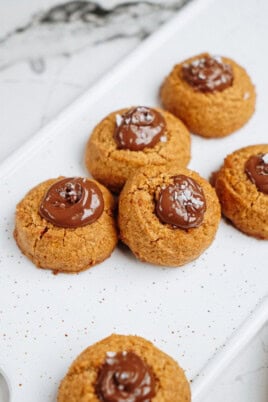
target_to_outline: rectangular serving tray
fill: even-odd
[[[245,67],[251,76],[257,91],[257,105],[255,114],[248,124],[236,133],[224,139],[207,140],[192,135],[192,159],[189,167],[197,171],[206,178],[219,167],[226,155],[236,149],[251,144],[267,142],[268,58],[266,51],[268,32],[268,2],[261,0],[256,3],[249,0],[239,1],[195,0],[178,13],[171,21],[146,40],[130,55],[93,87],[3,163],[0,167],[1,192],[0,227],[0,366],[9,384],[11,402],[47,402],[56,400],[57,387],[73,359],[87,346],[113,333],[136,334],[149,339],[179,362],[192,382],[193,401],[200,400],[219,373],[267,320],[267,303],[265,299],[268,290],[267,243],[244,235],[222,220],[214,243],[198,260],[182,268],[161,268],[139,262],[125,249],[117,248],[111,257],[101,264],[78,275],[52,275],[50,271],[38,269],[20,253],[13,239],[14,216],[15,206],[28,190],[45,179],[54,177],[87,175],[83,160],[85,144],[94,125],[108,113],[119,108],[134,105],[159,105],[158,93],[161,82],[175,63],[195,54],[207,51],[213,54],[229,56]]]

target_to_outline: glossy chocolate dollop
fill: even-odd
[[[184,64],[182,68],[182,75],[183,79],[195,89],[201,92],[207,92],[222,91],[227,88],[231,86],[233,82],[233,74],[232,67],[228,64],[224,63],[220,57],[215,57],[205,56],[197,59],[188,64]]]
[[[120,353],[108,352],[105,363],[100,369],[98,375],[95,389],[97,394],[101,401],[106,402],[150,402],[155,395],[155,379],[150,369],[142,359],[134,353],[124,351]]]
[[[156,205],[156,213],[158,217],[163,223],[167,223],[179,228],[186,229],[192,228],[200,226],[204,218],[204,214],[206,210],[206,203],[205,196],[201,187],[194,179],[184,175],[178,175],[173,177],[173,183],[161,188]]]
[[[265,154],[253,155],[246,161],[245,166],[245,171],[250,180],[255,184],[258,190],[265,194],[268,194],[268,153]]]
[[[167,139],[165,135],[166,127],[166,123],[164,117],[157,111],[151,108],[139,106],[139,107],[132,108],[122,115],[116,115],[116,121],[115,140],[119,149],[127,149],[133,151],[138,151],[142,150],[146,147],[152,147],[160,141],[165,142]]]
[[[42,201],[39,207],[39,215],[56,226],[67,228],[74,228],[90,224],[97,220],[102,214],[104,207],[104,202],[102,193],[95,183],[84,178],[66,178],[56,182],[49,188]]]

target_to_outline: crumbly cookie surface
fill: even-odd
[[[222,57],[222,61],[230,65],[233,71],[233,84],[228,88],[220,92],[216,91],[215,92],[207,93],[195,90],[182,78],[182,68],[186,63],[190,63],[203,57],[209,55],[205,53],[188,59],[179,64],[175,65],[172,71],[163,82],[160,93],[163,107],[181,119],[192,133],[198,134],[204,137],[224,137],[234,132],[244,125],[250,118],[254,112],[256,99],[255,89],[245,69],[229,58]]]
[[[262,144],[245,147],[234,152],[226,157],[223,165],[216,175],[215,188],[221,203],[222,212],[227,218],[231,220],[238,229],[247,234],[259,238],[268,239],[268,195],[259,191],[254,183],[250,180],[245,172],[245,164],[250,156],[268,152],[268,144]]]
[[[165,165],[175,161],[181,166],[185,167],[188,163],[190,159],[190,133],[181,121],[171,114],[165,111],[155,108],[165,117],[167,129],[165,142],[160,141],[152,148],[146,148],[141,151],[132,151],[124,149],[118,149],[114,137],[116,119],[116,115],[125,113],[129,109],[124,109],[111,113],[98,124],[93,131],[87,143],[85,155],[85,164],[92,176],[114,192],[119,192],[130,174],[138,168],[148,165]]]
[[[195,259],[210,245],[214,238],[220,221],[220,206],[215,191],[206,180],[202,178],[196,173],[187,169],[173,165],[162,169],[154,166],[141,169],[130,177],[123,189],[120,195],[119,202],[119,218],[120,236],[123,242],[127,244],[138,259],[158,265],[169,266],[181,266]],[[198,227],[185,230],[178,228],[173,228],[172,225],[162,223],[157,216],[155,212],[156,205],[155,200],[157,188],[170,183],[173,176],[179,174],[185,175],[195,180],[202,188],[205,195],[207,207],[202,224]]]
[[[75,273],[86,269],[102,261],[110,256],[117,243],[117,233],[115,220],[113,216],[114,200],[109,191],[99,183],[95,182],[101,190],[104,200],[104,210],[100,218],[92,224],[80,227],[74,229],[58,227],[47,221],[40,216],[38,212],[39,206],[41,201],[49,187],[60,179],[50,179],[38,185],[27,193],[17,206],[16,211],[14,236],[18,246],[21,250],[37,267],[50,269],[56,272],[64,272]]]
[[[183,371],[173,359],[163,352],[158,349],[150,342],[138,336],[132,336],[116,335],[114,334],[91,346],[81,353],[71,366],[67,374],[60,384],[58,395],[58,402],[98,402],[101,400],[96,396],[95,388],[98,372],[105,360],[107,352],[114,352],[131,351],[144,360],[151,369],[155,377],[156,383],[156,395],[152,398],[151,402],[190,402],[191,398],[189,384]]]

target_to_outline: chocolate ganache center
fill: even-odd
[[[95,183],[84,178],[65,178],[65,179],[58,181],[51,186],[43,198],[39,207],[39,215],[56,226],[67,228],[74,228],[90,224],[97,220],[101,215],[104,209],[104,202],[102,194],[99,188]]]
[[[95,388],[97,394],[101,401],[106,402],[150,402],[155,395],[155,379],[150,369],[144,361],[133,352],[122,351],[121,353],[107,352],[105,362],[99,371]]]
[[[233,82],[233,73],[231,65],[227,64],[222,61],[221,57],[204,56],[189,63],[182,66],[182,76],[184,80],[196,90],[206,93],[207,92],[222,91],[231,86]]]
[[[194,228],[200,226],[202,223],[204,218],[204,214],[206,210],[206,203],[205,196],[201,187],[194,179],[184,175],[178,175],[173,177],[173,183],[162,187],[160,190],[156,204],[156,213],[161,222],[169,224],[176,228],[176,227],[184,229]]]
[[[268,153],[265,154],[253,155],[246,161],[245,166],[245,171],[248,177],[256,186],[258,190],[265,194],[268,194]]]
[[[122,115],[117,114],[116,119],[115,140],[119,149],[127,149],[133,151],[138,151],[142,150],[146,147],[153,147],[160,141],[166,141],[167,139],[165,135],[166,127],[166,123],[164,117],[157,111],[151,108],[140,106],[129,109],[129,110]]]

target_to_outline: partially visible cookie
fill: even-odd
[[[50,269],[56,272],[78,272],[86,269],[102,261],[110,256],[117,243],[117,233],[115,220],[113,216],[114,200],[110,192],[96,181],[84,178],[59,178],[45,181],[29,191],[16,208],[16,214],[14,236],[20,249],[37,267]]]
[[[148,165],[157,165],[162,166],[175,161],[183,167],[188,164],[190,157],[190,134],[182,122],[168,112],[162,110],[139,106],[134,108],[119,110],[110,114],[101,121],[94,129],[87,143],[85,157],[85,164],[92,176],[114,192],[119,192],[122,188],[129,175],[138,168]]]
[[[140,169],[128,179],[120,195],[119,202],[119,220],[120,236],[123,242],[127,244],[138,259],[158,265],[169,266],[181,266],[197,258],[212,242],[216,233],[220,219],[220,206],[215,192],[208,182],[193,171],[173,165],[165,168],[152,166]]]
[[[171,112],[178,117],[184,122],[191,132],[198,134],[204,137],[222,137],[232,133],[244,125],[250,118],[254,112],[256,99],[255,90],[250,78],[245,69],[229,58],[223,57],[214,57],[206,53],[189,58],[175,66],[162,85],[161,90],[161,98],[164,108]]]
[[[189,384],[183,371],[173,359],[158,349],[150,342],[138,336],[127,336],[114,334],[87,348],[73,363],[69,369],[67,374],[60,384],[57,401],[62,402],[119,402],[127,401],[136,402],[190,402],[191,398]]]
[[[247,234],[262,239],[268,239],[268,144],[262,144],[245,147],[234,152],[226,157],[223,165],[216,175],[215,184],[215,188],[221,203],[222,212],[238,229]]]

